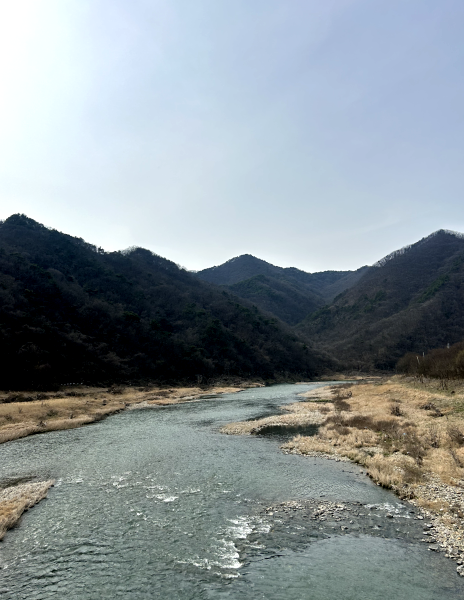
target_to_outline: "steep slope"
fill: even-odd
[[[310,274],[295,268],[284,268],[278,267],[250,255],[242,255],[228,261],[222,265],[203,270],[196,274],[201,279],[219,285],[227,286],[229,290],[241,297],[251,301],[261,309],[271,313],[288,323],[293,325],[304,319],[307,315],[331,300],[342,291],[355,284],[365,271],[366,266],[354,272],[330,271]]]
[[[261,275],[258,275],[226,287],[241,298],[248,300],[263,310],[276,316],[283,321],[291,325],[297,324],[309,314],[321,307],[325,303],[321,297],[307,291],[299,285],[285,279]]]
[[[362,368],[393,368],[398,358],[408,351],[425,352],[430,349],[459,341],[464,338],[464,236],[448,231],[440,230],[412,245],[391,254],[366,271],[356,284],[339,295],[331,305],[327,305],[307,318],[298,326],[298,330],[331,351],[339,359]]]
[[[300,374],[308,378],[324,367],[325,362],[293,334],[249,305],[243,304],[225,291],[220,291],[179,268],[172,262],[139,248],[126,252],[107,253],[81,240],[47,228],[23,215],[15,215],[0,224],[0,387],[33,387],[79,381],[90,383],[152,379],[174,381],[230,375],[276,377],[286,374]]]

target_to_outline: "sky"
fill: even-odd
[[[113,251],[139,245],[195,271],[247,253],[283,267],[292,266],[311,272],[332,269],[355,269],[442,228],[464,232],[464,1],[455,0],[0,0],[0,220],[20,212],[46,225]]]

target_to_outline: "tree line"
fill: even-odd
[[[442,348],[433,349],[425,354],[421,355],[417,353],[408,353],[399,360],[397,366],[398,371],[402,373],[420,378],[420,379],[427,378],[439,379],[443,382],[454,379],[464,379],[464,340],[455,344]]]

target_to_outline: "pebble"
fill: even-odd
[[[464,481],[456,481],[456,485],[447,485],[442,483],[438,477],[430,476],[425,484],[418,486],[416,495],[431,502],[442,501],[448,508],[441,508],[438,513],[433,513],[425,509],[421,509],[423,513],[431,522],[424,523],[424,535],[431,537],[423,540],[433,544],[428,548],[437,551],[443,551],[447,557],[456,561],[458,566],[463,566],[464,558],[464,521],[459,516],[464,513]],[[464,568],[458,573],[464,577]],[[413,505],[418,505],[414,499],[410,501]],[[416,518],[423,520],[424,516],[420,515]]]
[[[433,513],[419,506],[417,500],[413,498],[408,500],[416,509],[407,511],[411,518],[422,522],[423,534],[422,542],[427,543],[429,551],[442,552],[457,563],[457,573],[464,578],[464,518],[460,518],[460,514],[464,515],[464,481],[458,483],[454,486],[446,485],[436,478],[430,477],[428,482],[415,488],[416,498],[433,502],[442,500],[447,509],[443,509],[438,513]],[[313,511],[307,517],[314,521],[322,521],[331,520],[337,523],[353,516],[365,517],[381,507],[374,505],[364,505],[360,503],[355,503],[350,506],[321,499],[315,502]],[[307,503],[303,506],[297,502],[285,502],[280,505],[282,510],[287,513],[291,510],[308,509]],[[344,524],[339,524],[340,530],[349,532],[350,528]],[[275,508],[271,507],[265,510],[269,515],[276,514]],[[389,511],[384,517],[391,520],[396,516]],[[369,526],[376,530],[381,530],[381,525]],[[365,512],[357,512],[359,508],[363,508]],[[422,514],[416,514],[418,508]],[[350,526],[354,523],[351,519]],[[321,498],[326,494],[320,494]]]

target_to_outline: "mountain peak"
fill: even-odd
[[[26,214],[17,213],[10,216],[2,222],[5,225],[12,226],[20,226],[27,227],[31,229],[44,229],[45,226],[30,218]]]
[[[232,258],[220,265],[211,267],[198,272],[197,275],[200,279],[220,285],[232,285],[256,275],[274,275],[282,269],[271,264],[250,254],[245,254]]]
[[[382,267],[390,261],[409,252],[411,250],[435,240],[438,238],[446,238],[453,237],[460,240],[464,238],[464,234],[459,232],[445,229],[440,229],[412,244],[407,245],[390,253],[372,265],[374,267]]]

